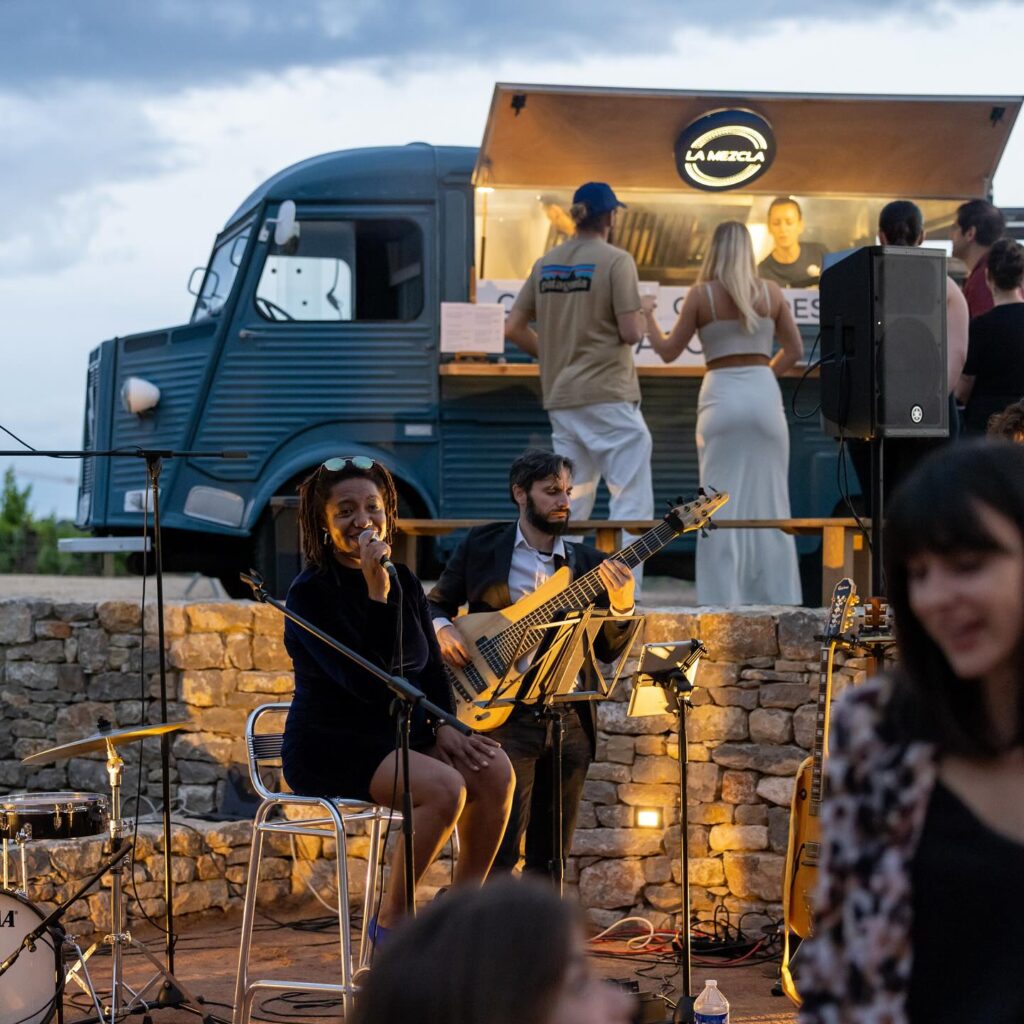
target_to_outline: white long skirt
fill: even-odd
[[[779,519],[791,517],[788,483],[789,435],[778,381],[767,365],[718,369],[706,372],[699,394],[696,437],[701,485],[730,493],[730,500],[714,518],[719,519]],[[702,605],[798,604],[802,601],[794,537],[772,529],[742,530],[723,529],[697,539],[696,578],[698,601]]]

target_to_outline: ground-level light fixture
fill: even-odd
[[[661,829],[663,824],[663,810],[659,807],[636,807],[634,819],[636,827],[642,828]]]

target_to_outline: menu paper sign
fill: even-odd
[[[690,286],[664,286],[656,282],[640,281],[639,288],[641,295],[654,295],[657,303],[655,317],[663,333],[669,335],[677,320]],[[479,280],[476,292],[478,306],[500,310],[503,318],[511,308],[524,282],[520,280]],[[665,364],[652,348],[648,339],[644,338],[634,349],[634,358],[637,365],[652,366],[703,366],[703,354],[699,336],[695,333],[684,350],[671,364]],[[782,294],[790,307],[796,324],[817,326],[819,321],[819,291],[815,288],[808,289],[782,288]],[[485,351],[477,347],[474,351]],[[449,351],[442,346],[442,351]]]
[[[494,354],[502,354],[504,350],[504,325],[505,313],[503,307],[496,303],[467,303],[441,302],[441,328],[440,351],[444,353],[459,353],[464,352]]]

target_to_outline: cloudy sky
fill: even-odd
[[[480,142],[494,81],[682,89],[1014,95],[1023,91],[1018,48],[1024,33],[1024,2],[961,0],[955,5],[924,0],[734,0],[727,5],[681,0],[593,0],[584,7],[529,0],[514,4],[437,0],[294,0],[278,5],[248,0],[0,0],[0,235],[0,423],[37,447],[77,447],[80,443],[87,352],[105,338],[187,321],[192,301],[185,288],[191,268],[205,263],[214,235],[243,198],[265,178],[292,162],[333,149],[414,141],[474,145]],[[19,481],[32,484],[36,510],[73,514],[77,469],[70,463],[18,460]],[[994,186],[998,204],[1024,206],[1024,125],[1017,125]]]

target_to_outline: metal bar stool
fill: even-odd
[[[382,855],[385,825],[391,821],[401,821],[401,814],[390,809],[358,800],[301,796],[268,789],[260,769],[280,767],[283,733],[256,733],[257,722],[266,714],[286,714],[289,703],[271,703],[259,707],[250,714],[245,731],[251,781],[262,800],[254,819],[242,923],[238,970],[235,990],[233,1024],[248,1024],[254,999],[259,990],[331,994],[340,997],[344,1016],[348,1018],[353,1010],[356,975],[369,966],[371,945],[368,941],[368,923],[376,893],[377,869]],[[340,943],[341,983],[250,978],[249,960],[263,847],[266,837],[274,835],[307,836],[336,840],[337,907]],[[362,918],[357,960],[353,961],[347,864],[346,825],[353,822],[369,822],[369,847]],[[290,819],[270,816],[276,811],[281,813],[290,808],[312,809],[317,813],[312,818]]]

